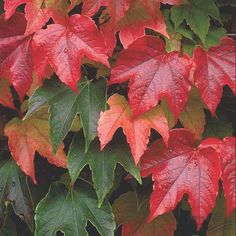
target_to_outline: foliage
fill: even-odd
[[[233,235],[235,231],[236,185],[235,140],[232,123],[236,118],[235,60],[236,45],[232,11],[236,6],[234,1],[208,0],[19,0],[4,0],[0,5],[0,201],[0,235],[64,235],[73,236],[100,235],[104,236],[121,235],[125,236],[192,235]]]

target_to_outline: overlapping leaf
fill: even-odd
[[[34,166],[34,159],[36,150],[42,157],[46,157],[49,162],[57,166],[67,168],[67,159],[65,154],[63,150],[63,145],[60,146],[56,155],[54,155],[52,150],[52,146],[49,135],[49,125],[48,118],[47,109],[42,109],[36,113],[28,119],[24,120],[17,118],[12,119],[5,127],[5,134],[8,138],[8,145],[13,157],[24,173],[28,175],[32,178],[33,182],[36,183],[35,173]]]
[[[82,57],[86,57],[91,60],[97,61],[103,63],[109,67],[107,52],[102,35],[91,18],[76,14],[70,17],[67,25],[53,24],[49,25],[47,29],[44,29],[37,32],[34,37],[34,47],[36,48],[35,55],[35,69],[39,77],[42,78],[45,72],[45,69],[48,63],[49,63],[59,77],[61,81],[74,90],[77,91],[77,81],[80,80],[81,73],[80,69]]]
[[[26,178],[20,171],[13,160],[6,161],[1,161],[0,164],[0,226],[4,223],[3,217],[5,216],[4,211],[8,201],[11,204],[16,214],[29,225],[29,226],[32,231],[34,227],[33,216],[33,205],[29,188],[26,181]]]
[[[3,105],[14,109],[14,105],[12,96],[11,91],[9,85],[10,85],[9,81],[8,81],[4,79],[0,79],[0,104],[2,104]]]
[[[123,166],[125,170],[131,174],[141,183],[139,168],[134,165],[133,159],[127,145],[121,143],[117,144],[117,140],[115,141],[105,149],[101,152],[100,150],[98,142],[93,142],[87,153],[84,152],[85,149],[83,139],[80,134],[74,137],[74,138],[69,150],[68,157],[68,166],[70,175],[73,183],[75,182],[83,168],[88,164],[90,167],[93,174],[93,179],[94,185],[98,198],[98,202],[99,206],[103,203],[104,199],[111,189],[113,184],[114,178],[114,171],[118,163]]]
[[[43,106],[50,105],[49,114],[50,112],[50,135],[53,146],[54,153],[58,149],[59,145],[60,145],[70,129],[71,125],[77,114],[80,114],[81,119],[86,142],[86,150],[87,150],[91,141],[96,137],[97,133],[97,124],[99,117],[100,112],[104,110],[106,101],[105,87],[106,81],[103,79],[94,82],[84,79],[79,83],[79,87],[80,93],[76,94],[71,90],[67,87],[61,83],[53,81],[47,81],[43,87],[36,90],[35,92],[29,100],[29,109],[27,113],[25,118],[29,117],[32,114]]]
[[[188,194],[188,200],[192,209],[192,213],[197,223],[198,228],[200,228],[203,222],[215,206],[215,202],[218,191],[218,182],[221,173],[220,168],[220,162],[216,151],[211,147],[201,147],[195,148],[195,139],[192,133],[184,129],[171,130],[168,146],[167,148],[161,139],[152,144],[149,150],[147,150],[142,158],[141,167],[141,175],[144,177],[152,174],[152,178],[154,182],[153,191],[150,200],[150,210],[149,221],[164,213],[168,212],[174,209],[178,203],[182,198],[184,194]]]
[[[24,15],[20,13],[16,13],[7,21],[4,20],[4,14],[0,16],[0,79],[4,77],[10,80],[17,92],[21,100],[23,99],[25,94],[29,89],[32,82],[33,65],[32,58],[32,35],[26,36],[23,35],[25,31],[26,23]]]
[[[39,203],[36,209],[36,214],[35,218],[36,222],[36,229],[35,236],[42,236],[47,235],[56,236],[59,231],[63,232],[67,235],[79,235],[88,236],[88,232],[86,230],[86,226],[89,220],[97,229],[99,233],[103,236],[113,236],[115,226],[113,221],[113,217],[112,210],[109,203],[105,201],[102,206],[98,209],[96,195],[91,186],[81,186],[80,188],[76,187],[72,189],[67,189],[63,184],[59,183],[54,183],[51,187],[48,193],[44,199]]]
[[[196,48],[194,52],[194,61],[195,65],[193,78],[195,84],[199,90],[202,98],[212,114],[214,114],[222,96],[223,86],[227,84],[236,95],[236,90],[235,86],[236,80],[236,72],[235,70],[236,64],[235,60],[236,56],[236,45],[235,41],[229,38],[223,38],[219,46],[212,47],[207,51],[200,47]]]
[[[114,68],[113,68],[111,77],[108,84],[122,83],[130,79],[129,86],[129,102],[134,115],[135,116],[139,115],[149,110],[153,107],[157,105],[160,100],[164,97],[166,97],[168,104],[176,119],[177,119],[187,102],[188,98],[188,94],[191,86],[189,80],[189,74],[191,65],[190,60],[186,55],[182,56],[177,52],[166,53],[164,42],[160,39],[150,36],[145,36],[137,40],[125,50],[121,54]]]
[[[128,144],[129,143],[134,160],[136,164],[138,163],[140,158],[146,149],[149,140],[150,130],[152,128],[159,132],[162,136],[166,143],[168,141],[169,133],[168,124],[163,112],[160,107],[153,108],[153,109],[139,117],[133,119],[131,110],[129,105],[126,99],[122,95],[115,94],[108,99],[108,103],[111,109],[101,113],[100,118],[98,124],[98,134],[100,141],[102,150],[112,138],[117,129],[121,126],[126,136]]]
[[[122,236],[160,236],[164,235],[169,236],[173,236],[176,226],[175,218],[172,213],[166,214],[157,219],[150,223],[146,223],[146,218],[148,214],[148,204],[147,200],[143,200],[139,205],[136,194],[132,192],[129,192],[122,195],[114,202],[113,206],[113,210],[117,227],[123,223],[122,230]]]

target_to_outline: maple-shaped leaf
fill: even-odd
[[[112,188],[114,179],[114,172],[116,168],[117,164],[119,164],[123,166],[125,170],[135,177],[138,182],[141,183],[140,171],[139,167],[135,166],[132,156],[127,145],[117,140],[115,140],[102,151],[100,151],[99,144],[96,140],[91,145],[89,149],[86,153],[84,152],[85,148],[85,144],[83,138],[79,133],[74,138],[71,144],[70,149],[68,155],[68,167],[71,179],[73,183],[77,180],[82,169],[87,165],[89,165],[92,172],[92,178],[94,183],[94,187],[96,191],[98,198],[98,202],[99,206],[103,203],[104,199]]]
[[[134,119],[132,117],[132,113],[128,101],[122,96],[118,94],[114,94],[108,99],[108,103],[110,107],[110,109],[104,112],[101,112],[100,118],[98,122],[98,134],[100,141],[102,149],[110,142],[114,134],[118,128],[122,127],[124,133],[130,146],[132,154],[134,158],[135,164],[137,164],[140,158],[146,149],[149,140],[150,130],[152,128],[159,132],[162,136],[166,143],[168,141],[169,133],[168,124],[163,112],[160,107],[154,108],[148,112]]]
[[[195,0],[190,3],[186,2],[187,4],[183,5],[175,6],[171,8],[171,19],[173,22],[175,26],[175,28],[178,28],[181,23],[185,20],[195,34],[197,34],[203,43],[205,43],[206,37],[208,33],[210,25],[210,16],[219,21],[220,21],[220,15],[219,10],[213,0]]]
[[[27,21],[26,34],[29,34],[35,32],[40,29],[48,22],[51,17],[53,17],[54,21],[59,22],[66,22],[68,16],[67,15],[67,11],[71,9],[75,4],[70,5],[67,1],[61,0],[18,0],[14,1],[10,0],[4,0],[5,4],[4,3],[5,15],[6,20],[10,19],[16,10],[17,7],[23,4],[27,4],[25,6],[25,16]]]
[[[215,138],[209,138],[204,140],[201,145],[203,147],[214,147],[217,151],[219,155],[221,164],[221,177],[223,184],[223,188],[226,200],[226,207],[227,209],[226,214],[228,218],[236,206],[236,171],[235,173],[236,165],[236,153],[235,149],[236,145],[236,141],[235,137],[227,137],[222,140]]]
[[[75,91],[77,91],[77,81],[80,80],[81,73],[80,69],[81,63],[81,59],[84,57],[103,63],[109,67],[108,58],[106,54],[107,50],[105,46],[103,37],[92,19],[86,16],[76,14],[71,16],[66,26],[58,24],[49,25],[47,29],[44,29],[37,32],[34,37],[35,59],[35,68],[39,78],[41,78],[44,74],[46,66],[49,63],[61,80]]]
[[[233,39],[227,38],[223,38],[220,45],[212,47],[207,51],[200,47],[196,48],[194,52],[194,73],[193,77],[195,85],[199,90],[202,98],[204,102],[214,116],[215,111],[219,103],[222,96],[223,86],[227,84],[236,95],[236,89],[235,85],[236,81],[236,72],[235,70],[236,64],[235,60],[236,56],[236,43]]]
[[[120,83],[130,80],[129,85],[129,102],[134,115],[135,116],[139,115],[149,110],[153,107],[157,105],[160,100],[164,97],[166,97],[168,104],[177,121],[179,115],[186,105],[188,98],[188,94],[191,87],[189,80],[189,74],[191,65],[189,57],[185,55],[181,56],[178,52],[165,53],[165,45],[162,40],[151,36],[145,36],[137,40],[121,53],[119,58],[114,68],[113,68],[109,84]]]
[[[26,177],[21,173],[19,169],[16,165],[14,161],[10,159],[10,160],[0,162],[0,227],[4,222],[4,218],[6,211],[7,201],[11,204],[16,214],[29,225],[29,226],[32,231],[34,226],[33,217],[33,210],[34,208],[32,200],[30,191],[28,186]]]
[[[60,146],[56,155],[53,154],[52,147],[49,134],[49,124],[48,119],[47,108],[45,108],[40,110],[26,120],[22,120],[18,118],[13,119],[6,125],[5,130],[5,134],[8,138],[8,145],[13,157],[24,173],[28,175],[32,178],[33,182],[36,183],[35,173],[34,166],[34,157],[36,151],[43,157],[47,158],[50,163],[55,165],[59,167],[67,167],[67,159],[65,154],[63,150],[63,145]]]
[[[153,189],[150,200],[150,210],[149,221],[164,213],[168,212],[174,209],[182,198],[184,194],[188,194],[188,200],[192,209],[192,213],[197,223],[198,229],[200,228],[203,222],[215,206],[215,202],[218,191],[218,181],[220,177],[220,162],[216,151],[211,147],[201,147],[195,148],[195,137],[190,131],[183,129],[178,129],[174,130],[171,130],[168,145],[168,147],[165,146],[163,141],[159,140],[153,143],[150,148],[146,151],[141,160],[141,175],[144,177],[152,174],[152,178],[154,182]]]
[[[48,193],[45,198],[41,200],[36,209],[36,217],[35,215],[36,226],[35,235],[40,236],[50,235],[51,236],[56,236],[58,232],[62,232],[66,235],[70,235],[87,236],[88,234],[86,227],[89,220],[97,229],[101,236],[113,236],[115,227],[111,206],[106,199],[99,209],[95,193],[91,186],[87,184],[82,184],[78,187],[71,188],[67,189],[64,184],[57,182],[52,184]]]
[[[4,79],[0,79],[0,104],[3,104],[1,105],[6,106],[14,109],[15,107],[13,101],[13,99],[11,91],[9,85],[10,85],[9,81]]]
[[[23,13],[16,13],[7,21],[4,20],[4,14],[0,16],[0,78],[6,77],[15,88],[21,100],[23,100],[23,97],[30,87],[32,80],[33,65],[32,58],[32,35],[26,36],[23,35],[25,31],[26,23]]]
[[[224,195],[221,190],[217,198],[215,209],[214,208],[208,227],[206,236],[233,236],[235,235],[236,227],[236,223],[235,225],[236,220],[235,216],[235,212],[234,210],[230,216],[231,217],[226,217],[225,213],[226,209],[226,205]]]
[[[161,235],[171,236],[174,234],[176,227],[175,216],[171,213],[166,214],[155,220],[149,223],[146,222],[146,218],[148,215],[148,202],[146,198],[140,203],[138,202],[137,195],[133,192],[129,192],[120,196],[114,203],[112,207],[115,216],[115,220],[117,227],[123,224],[122,229],[122,236],[163,236]]]
[[[78,113],[80,116],[85,138],[85,149],[88,150],[89,145],[93,139],[97,136],[97,124],[99,117],[101,111],[105,109],[106,101],[106,79],[101,79],[97,81],[82,79],[78,86],[81,93],[76,94],[70,89],[62,83],[49,80],[45,82],[44,86],[36,90],[29,100],[29,108],[25,118],[29,117],[42,107],[46,105],[50,106],[49,112],[50,114],[50,135],[54,151],[55,153],[69,131],[71,127],[72,123]]]

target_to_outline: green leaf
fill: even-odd
[[[122,143],[115,140],[102,151],[100,149],[98,141],[94,141],[90,146],[89,150],[85,155],[84,150],[84,145],[83,138],[81,138],[81,135],[75,135],[69,150],[68,159],[68,166],[70,175],[73,183],[75,182],[83,168],[87,165],[89,165],[92,172],[93,179],[94,185],[98,198],[99,207],[101,205],[104,199],[111,189],[113,184],[115,167],[118,163],[123,166],[125,170],[135,177],[140,184],[141,180],[139,168],[134,165],[133,159],[129,149],[127,145]]]
[[[205,115],[204,108],[205,107],[200,97],[198,90],[194,87],[193,86],[190,92],[189,99],[184,109],[179,118],[180,121],[183,126],[184,127],[192,131],[193,134],[195,134],[196,139],[201,139],[201,136],[204,130],[204,128],[206,121]]]
[[[172,7],[171,12],[171,19],[174,23],[176,30],[185,19],[187,24],[188,24],[195,34],[197,34],[203,43],[205,43],[207,33],[208,33],[210,25],[210,20],[209,16],[210,16],[217,20],[221,22],[219,11],[217,7],[213,1],[211,0],[193,0],[190,5],[184,5],[176,6]]]
[[[4,222],[6,206],[9,204],[11,204],[14,210],[15,214],[19,216],[23,220],[27,223],[32,231],[34,227],[33,216],[33,205],[29,188],[26,179],[25,175],[22,174],[19,169],[16,165],[14,161],[10,159],[11,160],[5,161],[1,161],[0,164],[0,224],[1,226]]]
[[[226,36],[226,32],[227,33],[225,29],[223,28],[214,28],[210,29],[207,35],[206,40],[206,46],[209,48],[213,46],[219,45],[220,43],[220,39],[225,36]]]
[[[15,226],[14,222],[9,218],[11,217],[8,217],[5,222],[4,226],[1,228],[0,229],[0,236],[17,236],[16,224]]]
[[[59,146],[69,131],[75,118],[77,114],[80,114],[83,128],[86,140],[86,144],[85,148],[87,150],[91,141],[96,137],[97,133],[97,121],[98,121],[100,112],[104,109],[106,102],[106,91],[105,87],[106,83],[105,78],[94,82],[83,79],[79,84],[79,89],[80,93],[76,94],[62,83],[53,81],[47,81],[43,87],[36,90],[34,94],[30,97],[29,102],[29,109],[25,117],[25,119],[31,115],[36,111],[47,104],[50,105],[50,133],[51,139],[53,146],[53,151],[56,152]]]
[[[205,138],[210,137],[214,137],[222,139],[228,136],[232,136],[233,132],[232,123],[229,122],[223,119],[212,118],[207,122],[203,136]]]
[[[214,209],[212,214],[211,219],[208,226],[207,236],[235,236],[236,227],[235,220],[235,210],[234,210],[229,218],[226,217],[226,205],[224,196],[222,192],[221,190],[221,192],[218,196],[215,209]]]
[[[102,236],[110,236],[114,235],[115,224],[114,223],[112,211],[110,204],[106,201],[104,203],[99,209],[97,205],[98,205],[95,192],[89,185],[83,185],[79,187],[75,187],[72,189],[67,189],[64,184],[57,182],[52,184],[48,193],[44,199],[40,201],[36,209],[36,214],[35,218],[36,226],[35,236],[56,236],[58,231],[62,232],[67,236],[84,236],[88,235],[86,229],[87,221],[91,222]]]

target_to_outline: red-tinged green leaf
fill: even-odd
[[[75,91],[77,91],[77,81],[80,80],[81,73],[80,69],[81,63],[81,59],[86,56],[89,59],[103,63],[109,67],[108,58],[106,54],[107,51],[105,46],[103,37],[92,20],[88,17],[76,14],[71,16],[67,26],[65,26],[58,24],[49,25],[47,29],[41,30],[36,33],[34,37],[35,59],[35,68],[40,79],[44,74],[46,66],[49,63],[61,80]]]
[[[95,193],[91,186],[87,184],[82,184],[78,187],[71,188],[67,189],[62,183],[56,182],[51,185],[50,189],[45,198],[41,200],[36,209],[36,214],[35,218],[36,224],[35,236],[43,236],[47,235],[54,236],[58,235],[58,232],[62,232],[66,235],[76,236],[87,236],[89,235],[86,229],[88,221],[97,229],[101,236],[114,236],[114,230],[115,226],[111,207],[108,201],[105,201],[99,209]]]
[[[8,138],[9,148],[11,152],[13,157],[24,173],[28,175],[32,178],[33,182],[36,183],[34,165],[34,157],[36,151],[43,157],[47,158],[50,163],[55,165],[59,167],[67,168],[67,163],[66,156],[63,150],[63,145],[60,146],[56,155],[53,154],[52,147],[49,134],[49,123],[48,119],[47,108],[40,110],[26,120],[22,120],[18,118],[13,119],[6,125],[5,130],[5,134]]]
[[[209,138],[204,140],[201,145],[203,147],[214,147],[217,151],[219,155],[221,163],[221,177],[223,184],[223,188],[226,200],[226,209],[227,207],[226,214],[228,218],[236,206],[236,171],[235,173],[236,167],[236,153],[235,149],[236,145],[236,141],[235,137],[227,137],[222,140],[222,141],[216,138]]]
[[[213,211],[208,227],[207,232],[207,236],[235,236],[236,227],[236,223],[235,212],[234,210],[230,216],[231,217],[226,217],[225,213],[226,209],[226,205],[225,200],[223,193],[220,192],[217,198],[216,206],[214,210]]]
[[[112,71],[111,79],[109,80],[109,84],[120,83],[130,80],[129,87],[129,100],[134,116],[139,115],[149,110],[153,107],[157,105],[160,100],[164,97],[166,97],[169,106],[174,115],[176,120],[186,104],[188,99],[188,94],[191,87],[189,80],[189,74],[191,65],[189,57],[185,55],[181,57],[178,52],[165,53],[165,46],[163,41],[152,36],[146,36],[137,40],[122,52],[115,66]]]
[[[120,95],[116,94],[108,98],[108,102],[110,109],[106,111],[101,113],[100,118],[98,122],[98,134],[100,141],[102,150],[112,138],[117,129],[121,126],[126,136],[128,144],[129,143],[134,160],[136,165],[138,163],[140,158],[146,149],[149,140],[150,130],[152,128],[159,132],[162,136],[166,143],[168,141],[169,133],[168,124],[163,112],[160,107],[153,108],[153,109],[139,117],[133,119],[131,110],[126,98]]]
[[[10,85],[8,81],[4,79],[0,79],[0,104],[3,104],[1,105],[6,106],[14,109],[15,107],[13,101],[12,95],[9,85]]]
[[[204,102],[210,110],[212,114],[214,114],[222,96],[223,86],[227,84],[236,95],[235,81],[236,75],[235,69],[236,65],[235,59],[236,57],[236,45],[235,41],[229,38],[223,38],[220,45],[211,48],[207,51],[200,47],[196,48],[194,52],[194,82],[200,92],[202,98]]]
[[[152,178],[154,182],[153,189],[150,200],[150,209],[149,222],[159,216],[174,209],[182,198],[184,194],[188,194],[188,200],[192,209],[192,213],[197,223],[198,229],[199,229],[206,218],[211,212],[215,205],[215,202],[218,191],[218,181],[220,177],[220,162],[216,150],[210,147],[201,147],[195,148],[195,139],[193,134],[187,130],[183,129],[171,130],[168,147],[165,146],[163,141],[159,140],[153,143],[150,148],[146,151],[141,160],[141,175],[144,177],[152,174]]]
[[[23,36],[25,28],[25,24],[24,15],[20,13],[17,13],[7,21],[4,20],[4,15],[0,15],[0,78],[4,77],[8,78],[10,82],[14,87],[19,95],[20,99],[22,100],[25,94],[29,89],[31,85],[32,81],[33,62],[32,61],[32,35],[28,36]]]
[[[137,195],[133,192],[129,192],[122,195],[114,202],[113,207],[113,211],[115,216],[115,220],[117,227],[123,223],[122,232],[122,236],[160,236],[164,235],[169,236],[173,236],[174,232],[176,228],[176,224],[175,219],[172,213],[166,214],[155,220],[150,223],[147,223],[146,218],[148,215],[148,201],[144,200],[138,205]]]
[[[204,105],[199,96],[198,92],[196,88],[192,88],[188,102],[180,116],[179,119],[184,128],[188,129],[194,134],[195,134],[196,139],[201,139],[201,136],[204,130],[204,127],[206,123],[206,121],[204,109]]]

